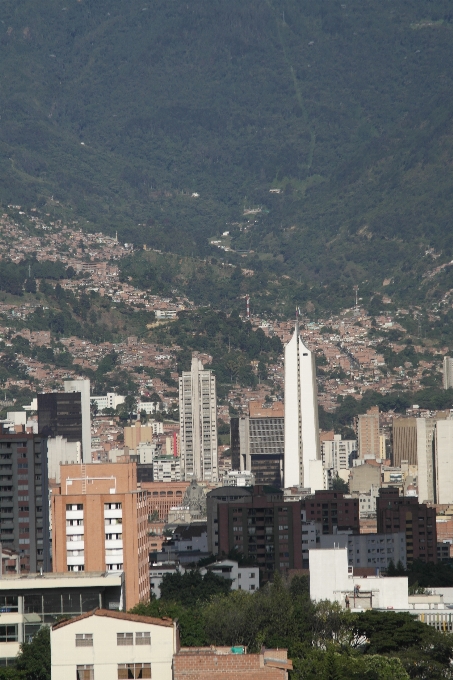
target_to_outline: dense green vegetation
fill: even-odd
[[[314,603],[309,600],[308,577],[296,577],[287,585],[275,574],[274,581],[252,594],[244,591],[235,591],[213,595],[210,585],[203,591],[198,577],[196,592],[199,598],[195,603],[190,594],[190,581],[194,578],[193,573],[179,589],[173,575],[165,575],[163,581],[162,599],[136,606],[133,612],[155,616],[178,616],[182,646],[219,645],[246,645],[250,651],[259,651],[262,646],[286,648],[295,668],[290,675],[291,680],[406,680],[410,678],[437,680],[453,678],[449,662],[453,657],[453,640],[451,635],[443,634],[416,620],[411,615],[389,612],[369,611],[359,614],[342,611],[338,605],[327,602]]]
[[[320,301],[351,302],[351,285],[379,287],[386,276],[394,277],[387,291],[408,301],[426,293],[420,287],[424,270],[451,258],[452,98],[453,17],[449,0],[396,0],[390,2],[278,0],[272,2],[203,0],[165,2],[71,1],[62,7],[48,0],[3,1],[0,46],[2,93],[0,144],[0,202],[39,207],[52,218],[60,215],[86,226],[119,232],[124,240],[185,254],[218,255],[208,239],[229,230],[232,249],[254,252],[239,261],[257,260],[267,272],[292,273],[305,284],[318,286]],[[427,244],[442,254],[437,261],[425,252]],[[244,214],[244,208],[262,211]]]
[[[51,660],[50,631],[49,627],[45,626],[38,631],[30,641],[22,643],[14,666],[0,667],[0,676],[1,680],[51,680]]]
[[[384,394],[370,390],[364,392],[361,401],[349,396],[339,398],[339,404],[336,410],[332,412],[326,412],[321,405],[319,409],[319,419],[321,429],[334,429],[339,432],[344,428],[349,426],[355,416],[365,413],[372,406],[378,405],[381,411],[394,411],[398,413],[403,413],[415,403],[424,409],[437,410],[453,408],[453,389],[444,390],[437,387],[429,387],[413,393],[406,391],[402,392],[396,391]]]
[[[267,338],[262,329],[254,330],[249,321],[244,322],[235,311],[229,317],[225,313],[202,309],[195,312],[181,312],[175,322],[155,329],[151,337],[163,344],[176,345],[181,348],[177,355],[178,371],[189,370],[193,350],[210,354],[213,358],[210,368],[215,372],[220,393],[222,385],[238,382],[243,385],[253,386],[267,377],[267,362],[278,357],[283,351],[281,341],[277,336]],[[252,369],[251,361],[256,361],[256,372]]]

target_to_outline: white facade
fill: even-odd
[[[310,550],[310,598],[318,602],[323,600],[336,601],[345,608],[348,602],[349,608],[358,610],[369,609],[384,609],[407,610],[409,606],[408,597],[408,577],[387,577],[375,576],[366,578],[353,576],[353,567],[348,567],[348,550],[344,548],[336,548],[334,549],[320,549]]]
[[[141,464],[152,463],[154,457],[156,456],[157,452],[160,448],[157,444],[149,442],[139,442],[136,450],[136,454],[139,455]]]
[[[406,567],[406,536],[404,531],[386,534],[351,534],[319,535],[319,549],[348,548],[348,566],[381,569],[386,570],[390,562],[396,564],[401,563]]]
[[[114,409],[125,401],[125,396],[119,395],[115,393],[108,393],[103,396],[94,396],[90,397],[90,402],[94,404],[95,402],[100,412],[101,411],[106,408],[110,408]]]
[[[259,589],[259,571],[258,567],[239,567],[237,562],[233,560],[224,560],[213,563],[200,571],[205,574],[208,570],[226,579],[231,580],[231,590],[243,590],[251,592]]]
[[[446,356],[443,359],[443,385],[444,389],[448,389],[453,387],[453,358]]]
[[[60,481],[60,465],[68,463],[81,463],[81,446],[80,442],[69,442],[64,438],[60,436],[47,439],[48,479],[55,479],[58,484]]]
[[[223,475],[222,482],[222,486],[236,486],[243,487],[254,486],[255,482],[255,478],[252,472],[244,470],[242,471],[232,470],[227,472]]]
[[[218,482],[217,422],[216,385],[215,377],[212,371],[204,369],[200,360],[194,355],[190,372],[184,372],[179,380],[180,438],[181,444],[181,472],[183,479],[188,480],[194,479]]]
[[[435,474],[436,484],[436,497],[435,502],[439,504],[448,504],[453,502],[453,420],[449,419],[445,420],[438,420],[436,427],[436,454],[435,458],[436,466]]]
[[[155,413],[161,410],[162,404],[161,402],[139,402],[137,405],[137,413],[140,414],[143,410],[147,415]]]
[[[312,466],[315,479],[310,479],[310,461],[320,461],[321,457],[320,453],[315,358],[311,351],[305,346],[300,337],[297,321],[293,337],[285,347],[284,359],[285,363],[285,436],[284,461],[284,484],[286,488],[293,486],[299,486],[310,488],[312,492],[318,489],[325,489],[322,475],[318,474],[318,466]]]
[[[82,460],[86,463],[91,463],[91,429],[90,406],[90,379],[81,379],[79,380],[64,380],[64,391],[67,393],[81,393],[81,399],[82,431]]]
[[[51,668],[52,680],[108,680],[132,677],[157,680],[172,680],[172,659],[177,647],[177,632],[176,623],[166,620],[99,609],[71,620],[58,623],[51,628]]]
[[[420,503],[434,502],[434,434],[437,421],[433,418],[416,418],[417,444],[418,486],[418,497]]]
[[[334,475],[339,474],[340,470],[347,470],[349,467],[349,457],[352,452],[357,450],[357,440],[342,440],[341,435],[335,434],[333,440],[321,441],[321,456],[323,463],[324,469],[331,469],[334,471]]]

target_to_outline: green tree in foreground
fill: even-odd
[[[22,643],[17,660],[16,669],[18,673],[18,677],[24,678],[24,680],[50,680],[51,676],[50,630],[48,626],[43,626],[34,636],[31,641]]]

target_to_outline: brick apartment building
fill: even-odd
[[[52,494],[53,572],[78,571],[125,572],[125,608],[129,609],[139,602],[149,599],[148,536],[148,505],[147,492],[137,488],[136,463],[126,463],[80,464],[61,465],[61,485]]]
[[[182,504],[183,499],[185,492],[189,486],[189,482],[163,482],[156,481],[152,482],[142,482],[140,487],[148,492],[148,503],[149,515],[157,514],[159,519],[163,521],[167,521],[168,514],[171,508]]]
[[[306,512],[306,520],[321,523],[323,534],[332,534],[335,526],[340,531],[351,529],[355,534],[360,534],[359,511],[359,500],[345,497],[342,493],[331,491],[316,491],[314,495],[307,497],[303,502]]]
[[[287,649],[267,649],[258,654],[232,653],[231,648],[216,647],[218,648],[182,648],[173,656],[173,680],[213,680],[217,678],[225,680],[287,680],[288,671],[293,669],[292,662],[287,659]]]
[[[275,569],[285,573],[290,569],[302,569],[302,527],[300,502],[283,503],[283,493],[268,490],[261,486],[255,486],[251,495],[231,502],[221,502],[217,504],[218,544],[218,554],[228,554],[233,547],[248,557],[254,557],[263,574],[264,579],[271,578]],[[208,519],[208,533],[210,528]]]
[[[406,548],[407,564],[411,565],[414,560],[420,560],[424,562],[437,562],[437,546],[436,513],[435,508],[419,503],[416,497],[401,497],[397,488],[390,487],[381,489],[377,502],[377,533],[389,533],[397,531],[406,531]]]

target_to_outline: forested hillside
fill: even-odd
[[[419,281],[432,259],[424,253],[430,245],[443,261],[452,256],[450,243],[452,200],[453,11],[449,0],[322,0],[156,0],[152,1],[86,0],[3,0],[0,18],[0,202],[45,207],[50,216],[62,215],[118,234],[126,240],[184,254],[214,254],[208,239],[229,230],[232,250],[255,251],[248,257],[276,273],[286,272],[319,285],[351,286],[366,279],[378,283],[392,275],[407,294]],[[262,211],[244,215],[244,208]]]

